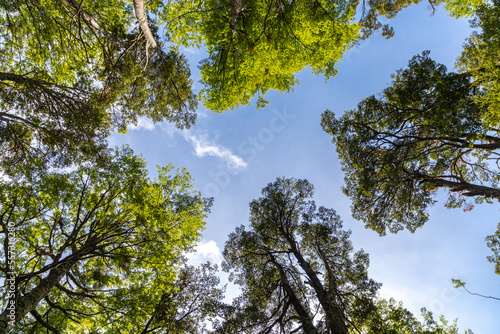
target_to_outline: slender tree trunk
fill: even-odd
[[[329,298],[328,294],[317,275],[309,263],[305,260],[300,252],[297,248],[295,241],[287,234],[282,230],[281,232],[289,244],[292,252],[301,267],[308,277],[316,293],[316,295],[325,313],[327,326],[332,334],[348,334],[348,330],[344,320],[342,312],[338,305],[334,301]]]
[[[280,275],[280,280],[287,295],[296,312],[300,319],[304,333],[309,334],[319,334],[308,311],[307,311],[298,298],[295,293],[289,282],[285,272],[282,266],[277,262],[275,258],[271,254],[271,261],[276,267],[279,271]]]
[[[437,187],[443,187],[448,188],[452,191],[459,192],[464,196],[470,197],[479,196],[483,196],[489,198],[496,199],[500,202],[500,189],[493,188],[485,186],[473,184],[466,182],[457,182],[453,181],[445,180],[441,178],[435,178],[420,174],[413,173],[409,176],[415,180],[419,180],[430,184]]]
[[[10,301],[7,307],[0,315],[0,334],[8,333],[17,323],[23,319],[26,314],[34,310],[42,299],[49,294],[52,289],[57,285],[62,278],[71,268],[77,261],[77,259],[73,259],[68,261],[63,262],[58,266],[51,270],[47,276],[40,281],[40,283],[27,294],[16,299],[14,304],[15,310],[14,314],[11,315],[11,310],[9,309]]]

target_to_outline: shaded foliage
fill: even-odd
[[[224,295],[224,288],[219,287],[220,279],[218,276],[217,266],[209,263],[204,263],[200,267],[188,266],[181,268],[176,281],[170,289],[164,292],[159,302],[156,306],[153,314],[141,333],[168,333],[170,334],[197,333],[208,332],[207,324],[216,321],[215,318],[220,315],[225,306],[222,302]]]
[[[485,126],[498,130],[500,127],[500,27],[498,23],[500,19],[500,2],[495,0],[481,6],[475,11],[475,15],[472,21],[472,27],[477,29],[471,36],[464,46],[464,50],[458,60],[457,64],[460,71],[471,75],[474,85],[479,87],[483,90],[483,94],[475,96],[475,102],[488,111],[483,116],[485,122]]]
[[[81,165],[75,171],[67,173],[32,173],[0,183],[0,223],[4,246],[0,249],[1,261],[2,287],[0,325],[15,327],[11,333],[80,332],[95,332],[118,333],[136,331],[144,326],[160,301],[163,291],[172,291],[178,267],[184,252],[190,250],[199,239],[211,201],[192,190],[191,178],[184,169],[173,173],[173,166],[158,168],[158,179],[148,179],[144,161],[125,148],[110,156],[99,165],[92,167]],[[9,303],[15,303],[15,319],[9,318]],[[13,294],[9,283],[9,279],[16,283]],[[2,327],[2,334],[8,328]]]
[[[338,120],[330,110],[323,113],[322,124],[324,130],[332,136],[346,174],[344,191],[352,200],[353,216],[365,222],[366,226],[382,234],[388,229],[393,233],[405,228],[413,232],[428,220],[428,207],[434,203],[434,196],[438,188],[449,189],[446,207],[463,207],[466,212],[473,208],[472,198],[478,203],[500,200],[499,182],[500,132],[484,126],[483,117],[488,110],[475,102],[476,96],[484,93],[471,82],[471,75],[448,72],[445,66],[438,64],[428,57],[428,51],[410,60],[408,68],[396,72],[391,86],[385,89],[379,97],[372,96],[363,100],[355,110],[348,111]]]
[[[347,333],[361,324],[361,320],[376,309],[372,301],[380,285],[367,277],[368,255],[362,251],[354,252],[349,238],[350,232],[341,229],[342,223],[333,209],[317,208],[312,200],[313,187],[307,180],[279,179],[263,189],[263,197],[251,202],[250,230],[240,227],[230,235],[224,250],[224,270],[231,270],[231,280],[242,288],[242,295],[234,301],[231,314],[219,331],[224,333],[235,332],[239,327],[253,333],[292,333],[300,329],[306,333]]]
[[[351,232],[342,230],[342,223],[334,210],[321,207],[317,208],[312,200],[313,186],[306,180],[279,178],[262,190],[263,196],[250,203],[250,227],[247,231],[242,225],[230,234],[224,250],[223,269],[230,271],[230,279],[241,288],[242,292],[234,301],[232,305],[222,309],[221,317],[223,321],[215,323],[215,333],[309,333],[424,334],[459,334],[456,321],[450,325],[442,316],[438,322],[427,309],[422,309],[422,322],[400,304],[391,299],[387,301],[376,297],[380,285],[368,277],[367,268],[369,263],[368,254],[361,250],[355,252],[349,239]]]
[[[195,123],[197,100],[191,90],[190,71],[185,58],[174,48],[165,53],[159,44],[151,47],[151,39],[158,38],[155,25],[146,32],[134,26],[135,17],[133,8],[128,2],[119,0],[94,1],[81,3],[71,0],[33,0],[25,1],[9,0],[0,2],[0,32],[1,36],[0,51],[4,57],[0,65],[0,144],[6,153],[2,158],[7,168],[30,157],[34,159],[56,160],[62,163],[68,160],[81,158],[101,148],[108,133],[117,128],[122,132],[126,131],[127,124],[136,124],[138,117],[146,116],[156,122],[166,120],[174,123],[180,128],[188,127]]]

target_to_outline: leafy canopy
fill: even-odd
[[[481,6],[475,11],[475,15],[472,21],[472,27],[478,29],[470,37],[465,45],[462,54],[458,59],[457,65],[460,71],[471,75],[474,85],[480,87],[484,93],[475,96],[475,102],[487,110],[483,117],[485,121],[485,125],[493,129],[498,129],[500,126],[500,28],[498,23],[500,19],[500,2],[495,0]]]
[[[500,132],[484,126],[483,118],[488,112],[484,106],[476,103],[476,97],[485,93],[473,84],[470,74],[449,72],[445,68],[428,57],[428,51],[411,59],[407,69],[401,69],[394,74],[392,85],[384,90],[379,97],[372,96],[363,100],[356,109],[348,111],[338,120],[330,110],[323,113],[322,124],[325,131],[332,135],[345,173],[345,186],[343,190],[352,200],[353,216],[365,222],[366,226],[382,234],[388,229],[393,233],[407,227],[412,232],[428,220],[428,207],[435,202],[434,198],[437,188],[445,188],[449,190],[446,207],[463,207],[465,211],[471,210],[473,205],[469,198],[473,198],[478,203],[500,200],[498,163],[500,146]]]
[[[295,74],[309,67],[315,75],[324,75],[327,80],[336,74],[336,65],[346,51],[353,47],[361,39],[366,39],[380,28],[387,39],[395,34],[389,24],[381,22],[381,18],[392,19],[403,9],[422,0],[404,0],[334,1],[330,0],[310,1],[277,1],[235,0],[225,1],[203,0],[169,0],[162,6],[155,2],[158,21],[165,24],[169,40],[175,44],[187,47],[205,47],[209,55],[200,62],[202,88],[200,92],[201,101],[208,109],[218,112],[235,109],[241,106],[249,105],[256,96],[256,108],[262,108],[268,103],[263,96],[271,89],[288,93],[298,82]],[[442,1],[429,0],[429,4],[433,8]],[[456,9],[459,4],[449,5]],[[457,10],[457,15],[463,15]],[[480,5],[475,3],[473,7]]]
[[[80,165],[75,171],[66,173],[28,173],[19,179],[0,182],[0,224],[6,245],[0,249],[2,279],[16,278],[16,296],[6,294],[7,284],[2,286],[0,323],[7,323],[9,301],[16,302],[15,333],[44,333],[48,329],[64,332],[92,333],[97,332],[113,333],[136,332],[144,326],[160,301],[163,291],[171,291],[184,252],[190,250],[199,239],[211,201],[203,198],[195,191],[189,174],[184,170],[173,171],[173,166],[159,167],[157,179],[148,179],[144,161],[125,148],[118,151],[98,166]],[[9,251],[17,255],[14,268],[8,267]],[[12,250],[6,247],[12,243]],[[14,229],[15,235],[9,234]]]
[[[136,123],[139,117],[148,117],[157,122],[165,120],[175,123],[179,128],[189,127],[195,122],[197,101],[191,89],[190,70],[185,58],[174,48],[163,51],[160,43],[155,47],[151,47],[151,39],[158,38],[156,25],[148,29],[149,35],[136,25],[137,18],[133,7],[129,2],[118,0],[88,1],[81,3],[71,0],[30,0],[26,1],[9,0],[0,2],[0,52],[2,56],[0,68],[0,148],[6,153],[2,157],[4,168],[10,168],[29,159],[64,163],[94,154],[102,148],[106,136],[115,128],[125,133],[127,124]]]
[[[225,246],[223,268],[230,273],[230,279],[241,288],[242,292],[225,311],[222,322],[217,324],[215,333],[359,333],[458,334],[456,322],[450,325],[443,319],[435,321],[431,313],[423,310],[424,322],[419,321],[413,314],[392,300],[386,301],[377,298],[377,291],[380,285],[368,277],[367,270],[369,262],[368,254],[361,250],[355,252],[349,239],[350,231],[342,230],[342,222],[334,210],[316,206],[312,199],[314,187],[306,180],[278,178],[275,182],[269,184],[262,191],[263,196],[250,203],[250,228],[238,227],[230,236]]]
[[[203,88],[200,94],[202,102],[211,110],[219,112],[249,104],[254,96],[258,95],[257,106],[262,108],[268,102],[263,99],[264,94],[271,89],[288,92],[298,81],[293,74],[309,66],[315,74],[324,74],[327,78],[336,74],[335,64],[354,43],[360,28],[354,22],[355,5],[348,1],[285,2],[263,1],[168,1],[162,16],[166,24],[167,32],[174,43],[187,47],[206,47],[209,56],[200,63]]]

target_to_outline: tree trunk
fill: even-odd
[[[47,277],[43,278],[38,285],[25,295],[15,299],[15,314],[11,315],[8,306],[0,315],[0,334],[8,333],[17,323],[23,319],[26,314],[34,310],[37,306],[41,299],[48,295],[52,289],[57,285],[62,278],[71,268],[77,261],[76,259],[72,259],[61,263],[61,264],[50,271]],[[9,300],[9,305],[11,305]]]
[[[410,177],[415,180],[420,180],[428,183],[436,187],[443,187],[448,188],[452,191],[459,192],[464,196],[470,197],[479,196],[483,196],[489,198],[496,199],[500,202],[500,189],[493,188],[485,186],[473,184],[466,182],[457,182],[441,179],[443,178],[435,178],[427,176],[422,174],[410,174]]]
[[[246,9],[246,5],[244,0],[234,0],[233,5],[232,11],[231,12],[231,16],[230,27],[233,34],[234,36],[236,33],[236,24],[238,20],[240,13],[241,13]]]
[[[328,297],[327,292],[318,277],[316,273],[307,261],[303,257],[299,250],[297,248],[295,241],[287,234],[282,230],[283,235],[289,244],[292,252],[301,267],[305,272],[309,279],[316,293],[316,295],[325,313],[327,326],[331,334],[348,334],[348,330],[344,320],[342,311],[336,303],[335,301]]]
[[[149,27],[146,16],[144,6],[144,0],[134,0],[134,7],[135,13],[137,20],[142,32],[144,33],[147,43],[147,45],[152,47],[152,48],[156,50],[158,46],[156,41]]]
[[[296,312],[300,319],[301,325],[302,323],[302,328],[305,334],[319,334],[319,333],[313,323],[312,319],[310,315],[297,297],[289,282],[285,272],[282,266],[277,262],[275,258],[271,254],[271,262],[276,266],[279,271],[280,275],[280,280],[287,295]]]

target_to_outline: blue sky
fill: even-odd
[[[352,239],[356,249],[362,248],[370,254],[371,262],[369,272],[372,278],[384,284],[379,294],[386,298],[391,297],[403,301],[406,307],[418,315],[420,307],[426,307],[438,315],[443,313],[450,321],[458,317],[460,329],[471,328],[476,333],[496,333],[500,302],[472,296],[453,288],[450,278],[462,278],[471,290],[488,295],[500,296],[500,282],[486,256],[490,253],[483,238],[495,232],[498,222],[498,204],[477,206],[470,212],[444,209],[442,200],[431,209],[430,221],[415,233],[401,232],[396,235],[379,236],[351,217],[349,199],[342,194],[343,175],[330,136],[323,132],[320,125],[320,114],[328,108],[340,116],[345,110],[353,109],[362,98],[378,93],[390,83],[390,74],[406,65],[412,56],[425,50],[431,50],[431,57],[451,68],[470,30],[468,22],[447,17],[443,8],[438,8],[434,16],[426,3],[403,10],[391,23],[395,30],[395,36],[388,40],[378,36],[374,36],[346,54],[339,66],[339,74],[325,83],[324,77],[310,75],[307,69],[299,74],[300,83],[291,94],[271,92],[266,96],[270,103],[265,109],[257,110],[252,106],[217,115],[200,107],[197,125],[188,131],[181,131],[166,123],[154,124],[143,120],[125,135],[114,134],[111,138],[112,145],[129,144],[135,152],[143,155],[154,175],[155,165],[165,165],[170,162],[177,167],[187,167],[198,189],[206,196],[214,196],[214,204],[197,258],[218,261],[227,236],[236,226],[248,223],[248,203],[259,196],[262,188],[280,176],[308,179],[315,187],[315,199],[318,204],[336,209],[344,221],[344,227],[353,231]],[[195,64],[205,56],[200,50],[187,50],[195,80],[200,78]],[[197,91],[201,88],[200,83],[195,84]]]

